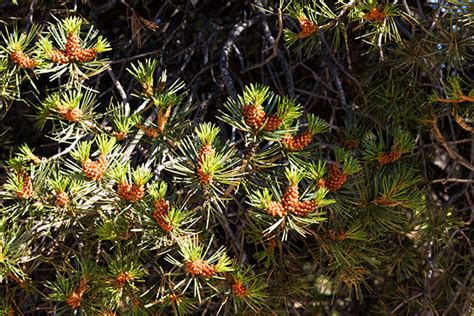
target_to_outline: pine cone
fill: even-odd
[[[265,126],[264,130],[267,131],[273,131],[279,128],[281,124],[283,121],[282,119],[275,115],[270,115]]]
[[[51,61],[56,63],[65,64],[69,62],[69,59],[65,51],[59,50],[54,50],[49,53],[49,57]]]
[[[207,174],[203,169],[203,168],[199,166],[197,170],[198,175],[200,184],[203,186],[207,185],[211,183],[213,178],[212,177],[212,176]]]
[[[297,216],[305,216],[315,211],[317,207],[317,205],[314,201],[308,200],[307,201],[299,202],[298,203],[296,208],[294,209],[293,214],[295,214]]]
[[[297,209],[298,205],[299,194],[297,185],[289,185],[287,189],[283,195],[281,203],[286,212],[290,212],[293,213]]]
[[[154,210],[152,215],[155,220],[160,227],[164,230],[168,232],[172,230],[173,230],[173,226],[172,226],[166,221],[165,216],[167,216],[169,207],[168,202],[164,199],[163,198],[154,201]]]
[[[239,297],[245,297],[247,294],[247,290],[245,286],[242,282],[237,281],[231,285],[231,287],[233,294]]]
[[[33,189],[32,182],[30,176],[25,173],[23,176],[23,184],[21,190],[17,191],[17,197],[20,199],[29,199],[33,194]]]
[[[71,123],[79,121],[83,116],[83,114],[82,110],[77,107],[71,109],[71,108],[64,107],[60,107],[59,109],[58,107],[58,114],[69,122],[71,122]]]
[[[134,277],[131,273],[124,271],[126,272],[123,272],[119,273],[115,280],[115,283],[118,288],[123,288],[123,287],[126,282],[134,279]]]
[[[308,19],[304,18],[299,18],[298,20],[301,30],[298,34],[298,38],[305,38],[309,36],[314,33],[317,29],[318,28],[317,25]]]
[[[387,164],[392,163],[400,159],[401,155],[402,155],[401,151],[397,150],[392,150],[390,151],[381,153],[378,158],[379,166],[382,166]]]
[[[201,260],[197,260],[193,261],[189,261],[185,263],[185,270],[193,276],[199,276],[208,278],[211,277],[216,273],[216,269],[214,265],[211,265],[205,261]]]
[[[289,151],[300,151],[307,147],[310,143],[311,145],[313,135],[308,131],[307,131],[295,136],[288,136],[283,139],[283,144],[286,146]]]
[[[148,137],[152,138],[156,138],[158,135],[158,129],[151,127],[142,127],[142,129]]]
[[[15,64],[21,68],[26,69],[30,69],[34,68],[37,64],[33,59],[27,56],[27,55],[20,51],[16,51],[11,53],[10,57],[14,64]]]
[[[61,207],[65,207],[67,206],[69,202],[69,198],[67,194],[67,193],[61,191],[57,191],[56,194],[55,201],[55,205]]]
[[[139,201],[144,198],[145,192],[145,187],[142,185],[133,184],[130,189],[129,196],[129,200],[131,203],[135,203]]]
[[[119,132],[114,132],[114,135],[116,139],[120,141],[125,139],[126,137],[127,139],[127,134],[123,131],[117,131]]]
[[[243,110],[243,114],[245,121],[247,125],[254,129],[258,129],[263,125],[265,118],[266,115],[263,109],[260,107],[254,106],[256,105],[249,105],[245,106]]]
[[[130,199],[130,195],[131,185],[125,181],[117,184],[117,194],[121,200],[126,201],[127,201]]]
[[[79,308],[82,300],[82,295],[84,294],[76,289],[70,294],[66,301],[66,302],[71,308],[75,309]]]
[[[287,212],[283,206],[280,202],[271,201],[267,206],[266,209],[267,213],[274,217],[282,217],[288,214],[287,213]]]
[[[89,49],[80,49],[78,52],[77,56],[77,60],[80,62],[88,62],[96,58],[97,54],[97,50],[95,48],[91,48]]]
[[[65,47],[65,51],[67,56],[69,60],[74,61],[79,61],[79,58],[81,54],[81,49],[78,36],[74,33],[69,33],[67,37],[67,39]]]
[[[325,186],[328,190],[329,192],[333,192],[339,189],[343,186],[347,179],[347,174],[344,173],[341,168],[339,168],[335,163],[331,164],[327,178],[325,180]]]
[[[375,22],[383,22],[386,16],[384,12],[378,8],[376,7],[374,7],[368,12],[364,14],[364,18],[370,21]]]
[[[162,109],[161,108],[158,112],[157,121],[157,126],[158,132],[162,133],[165,129],[166,125],[171,114],[171,108],[169,105],[164,113]]]
[[[202,164],[202,163],[206,157],[213,155],[215,151],[214,150],[212,146],[213,145],[208,144],[207,145],[203,145],[200,149],[198,153],[198,164]]]
[[[101,179],[104,173],[107,168],[107,161],[105,156],[104,155],[100,155],[97,161],[92,161],[89,159],[85,161],[82,165],[83,171],[86,177],[91,180],[95,180],[97,181]]]

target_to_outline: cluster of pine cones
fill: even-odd
[[[203,260],[196,260],[192,261],[187,261],[185,264],[185,270],[193,276],[199,276],[207,278],[213,277],[216,272],[216,268],[215,265],[212,265]]]
[[[120,183],[118,183],[117,188],[117,193],[121,200],[126,201],[133,203],[135,203],[139,201],[144,197],[145,193],[145,189],[144,185],[139,185],[134,183],[133,185],[128,184],[125,180]]]
[[[304,201],[299,201],[299,197],[298,186],[295,184],[290,184],[284,194],[280,202],[271,201],[266,208],[267,213],[274,217],[281,217],[286,216],[289,212],[297,216],[305,216],[312,212],[316,210],[317,206],[315,202],[310,200]]]
[[[54,50],[50,52],[49,57],[52,61],[56,63],[65,64],[69,62],[87,62],[92,60],[97,56],[97,51],[95,48],[83,49],[80,46],[79,39],[76,33],[72,32],[68,34],[66,43],[65,50]]]
[[[167,220],[166,221],[166,217],[168,214],[169,206],[167,201],[163,198],[154,201],[154,210],[152,214],[153,217],[157,223],[163,230],[168,232],[172,230],[173,230],[173,226],[169,224]]]
[[[258,106],[251,104],[244,106],[243,113],[244,119],[247,125],[254,129],[260,129],[265,122],[266,118],[266,114],[262,106]],[[283,120],[275,115],[269,115],[268,119],[264,128],[265,131],[273,131],[279,128]]]
[[[88,159],[82,163],[83,172],[88,179],[98,181],[101,179],[106,170],[108,166],[107,160],[105,156],[106,155],[101,154],[98,159],[97,161],[93,161],[89,159]]]

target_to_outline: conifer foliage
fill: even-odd
[[[55,151],[51,152],[27,140],[22,144],[13,144],[2,166],[0,193],[0,315],[60,314],[64,315],[313,314],[426,314],[469,314],[472,303],[472,257],[468,226],[473,219],[472,207],[457,208],[449,188],[436,191],[433,175],[441,165],[455,164],[444,181],[462,182],[472,190],[473,161],[465,153],[472,150],[473,92],[467,59],[472,56],[472,31],[474,15],[464,12],[473,4],[448,2],[435,6],[428,17],[424,6],[406,1],[256,1],[249,9],[260,18],[232,27],[218,63],[223,82],[212,115],[202,116],[203,105],[193,84],[199,76],[182,79],[193,54],[182,66],[166,68],[168,38],[163,44],[163,54],[147,53],[113,61],[108,55],[123,48],[112,44],[93,24],[81,16],[74,1],[63,1],[72,10],[57,10],[37,24],[33,23],[34,0],[26,26],[7,22],[0,39],[0,120],[25,106],[35,130]],[[275,51],[259,66],[273,75],[283,70],[288,89],[281,87],[278,79],[246,82],[244,74],[259,67],[249,67],[238,79],[229,75],[229,53],[241,31],[262,19],[263,40],[272,43],[261,52]],[[146,29],[168,28],[142,18],[127,1],[122,1],[131,17],[134,41]],[[98,79],[109,75],[116,95]],[[119,82],[113,68],[115,63],[124,65]],[[460,193],[472,204],[472,196],[465,190]],[[275,30],[267,21],[276,19]],[[449,126],[451,135],[441,126]]]

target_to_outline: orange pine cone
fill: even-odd
[[[328,175],[325,180],[325,186],[328,190],[329,192],[333,192],[339,189],[343,186],[347,179],[347,174],[344,173],[341,168],[340,168],[334,163],[330,166]]]
[[[283,206],[280,202],[271,201],[267,206],[266,209],[267,213],[274,217],[282,217],[288,214],[287,213],[287,212]]]
[[[97,54],[97,50],[94,48],[90,48],[88,49],[80,49],[78,52],[77,56],[77,60],[80,62],[88,62],[96,58]]]
[[[279,127],[283,121],[282,119],[275,115],[270,115],[265,126],[264,130],[267,131],[273,131],[279,128]]]
[[[131,273],[127,272],[123,272],[119,273],[115,280],[115,283],[118,288],[123,288],[123,287],[126,282],[134,279],[134,277]]]
[[[143,130],[148,137],[152,138],[156,138],[158,135],[158,129],[151,127],[142,127],[141,129]]]
[[[71,108],[64,107],[60,107],[59,109],[58,107],[58,114],[69,122],[71,122],[71,123],[79,121],[83,116],[83,114],[82,110],[77,107],[71,109]]]
[[[20,51],[15,51],[10,54],[11,59],[13,62],[15,64],[21,68],[26,69],[30,69],[34,68],[37,64],[36,61],[29,57],[24,53]]]
[[[148,84],[144,84],[146,85],[143,85],[143,90],[146,97],[151,98],[153,95],[153,86]]]
[[[49,53],[49,57],[51,61],[56,63],[65,64],[69,62],[69,59],[65,51],[61,50],[54,50]]]
[[[208,144],[207,145],[203,145],[200,149],[198,153],[198,163],[201,164],[206,157],[213,155],[215,151],[214,150],[212,146],[213,145]]]
[[[129,200],[131,203],[135,203],[139,201],[144,198],[145,192],[145,187],[142,185],[133,184],[130,189],[129,196]]]
[[[117,184],[117,194],[121,200],[126,201],[127,201],[130,199],[130,195],[131,185],[130,185],[125,181]]]
[[[239,297],[245,297],[247,294],[247,290],[245,286],[242,282],[237,281],[231,285],[231,287],[233,294]]]
[[[383,22],[386,16],[384,12],[378,8],[374,7],[368,12],[364,14],[364,18],[370,21],[375,22]]]
[[[387,164],[392,163],[400,159],[401,155],[402,155],[401,151],[397,150],[392,150],[390,151],[381,153],[378,158],[379,166],[382,166]]]
[[[56,194],[55,201],[55,205],[61,207],[65,207],[67,206],[69,202],[69,198],[67,194],[67,193],[61,191],[57,191]]]
[[[106,158],[104,155],[100,155],[97,161],[93,161],[89,159],[84,162],[83,162],[82,166],[85,176],[91,180],[95,180],[97,181],[101,179],[104,173],[108,166]]]
[[[193,261],[189,261],[185,263],[185,270],[193,276],[199,276],[208,278],[213,276],[216,272],[216,270],[215,266],[210,264],[205,261],[201,260],[197,260]]]
[[[266,115],[263,109],[254,105],[248,104],[250,105],[245,106],[243,110],[243,114],[245,121],[247,125],[254,129],[258,129],[263,125],[265,118]]]
[[[21,190],[17,191],[16,193],[18,198],[21,199],[29,199],[33,194],[33,188],[31,179],[29,175],[25,174],[23,176],[23,184]]]
[[[171,106],[168,106],[166,110],[166,111],[162,112],[164,111],[161,109],[158,111],[157,122],[157,128],[160,133],[162,133],[165,129],[166,124],[171,114]]]
[[[308,19],[304,18],[299,18],[298,20],[301,30],[298,34],[298,38],[305,38],[309,36],[314,33],[317,29],[318,28],[317,25]]]
[[[79,39],[76,33],[69,33],[67,37],[67,39],[65,47],[65,51],[67,56],[69,60],[74,61],[79,61],[79,58],[81,53],[81,49],[79,41]]]
[[[74,290],[69,296],[66,301],[66,302],[71,308],[75,309],[79,308],[82,300],[82,293],[81,293],[76,290]]]
[[[116,313],[115,313],[111,311],[106,311],[101,313],[100,312],[99,316],[116,316]]]
[[[298,201],[299,197],[298,186],[296,185],[289,185],[287,189],[283,195],[281,203],[286,212],[295,212],[298,206]]]
[[[308,200],[307,201],[299,202],[298,203],[296,208],[294,209],[293,214],[295,214],[297,216],[305,216],[315,211],[317,206],[317,205],[314,201]]]
[[[117,131],[119,132],[114,132],[114,135],[116,139],[120,141],[125,139],[126,137],[127,139],[127,134],[123,131]]]
[[[311,145],[313,135],[308,131],[307,131],[295,136],[288,136],[283,139],[283,143],[287,148],[290,151],[300,151],[307,147],[310,143]]]
[[[210,184],[212,181],[212,176],[207,174],[203,169],[203,168],[199,166],[197,170],[198,175],[200,184],[204,186]]]
[[[168,202],[163,198],[159,199],[154,201],[154,210],[152,215],[155,220],[160,227],[164,230],[169,232],[169,231],[173,230],[173,226],[172,226],[166,221],[165,216],[167,216],[169,207]]]

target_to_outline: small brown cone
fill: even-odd
[[[15,64],[21,68],[26,69],[32,69],[38,64],[33,59],[29,57],[24,53],[20,51],[15,51],[10,54],[11,59],[13,62]]]
[[[216,270],[215,266],[210,264],[205,261],[201,260],[196,260],[192,261],[189,261],[185,263],[185,270],[193,276],[199,276],[208,278],[213,276],[216,272]]]
[[[104,173],[107,168],[107,161],[105,156],[104,155],[100,155],[97,161],[93,161],[89,159],[85,161],[82,165],[83,171],[86,177],[91,180],[95,180],[97,181],[101,179]]]
[[[77,61],[82,62],[88,62],[96,58],[97,54],[97,53],[96,49],[92,48],[88,49],[80,49],[77,54]]]
[[[325,186],[328,190],[329,192],[333,192],[339,189],[343,186],[347,179],[347,174],[343,172],[341,168],[336,165],[338,164],[333,163],[329,168],[329,172],[324,182],[325,182]]]
[[[313,136],[309,131],[307,131],[295,136],[288,136],[283,139],[283,143],[288,150],[291,151],[300,151],[304,149],[310,144],[311,144]]]
[[[61,64],[65,64],[69,62],[69,59],[65,51],[59,50],[54,50],[49,53],[49,57],[51,61],[57,63]]]
[[[76,290],[74,290],[68,297],[66,301],[66,302],[71,308],[76,309],[80,307],[82,299],[82,293]]]
[[[199,183],[203,186],[207,185],[211,183],[213,178],[212,179],[212,175],[207,174],[201,166],[199,166],[197,170],[198,175],[199,179]]]
[[[368,12],[364,14],[364,18],[370,21],[375,22],[383,22],[386,16],[384,12],[378,8],[376,7],[374,7]]]
[[[131,203],[135,203],[139,201],[144,198],[145,193],[145,189],[144,185],[133,184],[130,189],[129,196],[129,200]]]
[[[213,145],[207,144],[201,147],[198,153],[198,163],[201,164],[206,157],[213,155],[215,151],[214,150],[212,146]]]
[[[66,207],[69,203],[69,198],[67,193],[62,191],[58,191],[56,192],[55,201],[55,205],[61,207]]]
[[[154,203],[154,210],[152,215],[155,220],[160,227],[164,230],[168,232],[172,230],[173,230],[173,226],[171,226],[165,218],[167,216],[169,207],[168,203],[165,199],[161,198],[162,199],[155,200]]]
[[[31,179],[29,175],[25,173],[23,176],[23,183],[22,188],[18,191],[16,192],[19,199],[30,199],[33,194],[33,188]]]
[[[117,194],[121,200],[126,201],[128,201],[130,196],[131,185],[129,184],[125,181],[118,183],[117,188]]]
[[[233,294],[239,297],[245,297],[247,294],[247,290],[245,286],[242,282],[238,281],[231,285],[231,287]]]
[[[392,163],[400,159],[401,155],[402,155],[401,151],[395,149],[388,152],[384,152],[380,154],[378,158],[379,166],[384,166],[384,165]]]
[[[127,139],[127,133],[126,133],[123,131],[117,131],[119,132],[114,132],[114,135],[117,140],[121,141],[125,139],[126,137]]]
[[[158,132],[162,133],[165,129],[167,123],[171,114],[171,106],[168,106],[164,112],[161,108],[158,112],[157,121],[157,126]]]
[[[69,122],[71,122],[71,123],[79,121],[83,116],[83,114],[82,110],[77,107],[71,109],[71,108],[64,107],[60,107],[59,109],[58,107],[58,114],[63,118]]]
[[[309,36],[314,33],[318,29],[317,25],[308,19],[304,18],[299,18],[298,20],[301,30],[298,34],[298,38],[305,38]]]
[[[273,217],[282,217],[286,215],[287,215],[287,213],[285,209],[281,203],[280,202],[272,201],[267,205],[266,209],[267,213],[271,215]]]
[[[127,281],[130,281],[134,279],[134,278],[133,274],[130,273],[125,271],[118,274],[115,280],[115,283],[118,288],[123,288],[123,287]]]
[[[247,125],[254,129],[258,129],[263,125],[265,118],[266,115],[263,109],[260,107],[255,106],[250,104],[251,105],[246,105],[243,110],[243,113],[244,119]]]
[[[74,61],[79,61],[81,50],[80,46],[79,39],[76,33],[72,32],[68,34],[66,43],[65,47],[65,51],[67,56],[69,60]]]
[[[265,126],[264,130],[267,131],[273,131],[278,129],[283,121],[282,119],[275,115],[270,115]]]
[[[314,201],[308,200],[307,201],[299,202],[298,203],[293,212],[294,215],[299,216],[305,216],[315,211],[317,207],[317,205]]]
[[[295,211],[298,207],[298,203],[299,195],[298,188],[297,184],[290,184],[287,189],[283,195],[281,203],[286,212],[289,212],[294,213]]]

